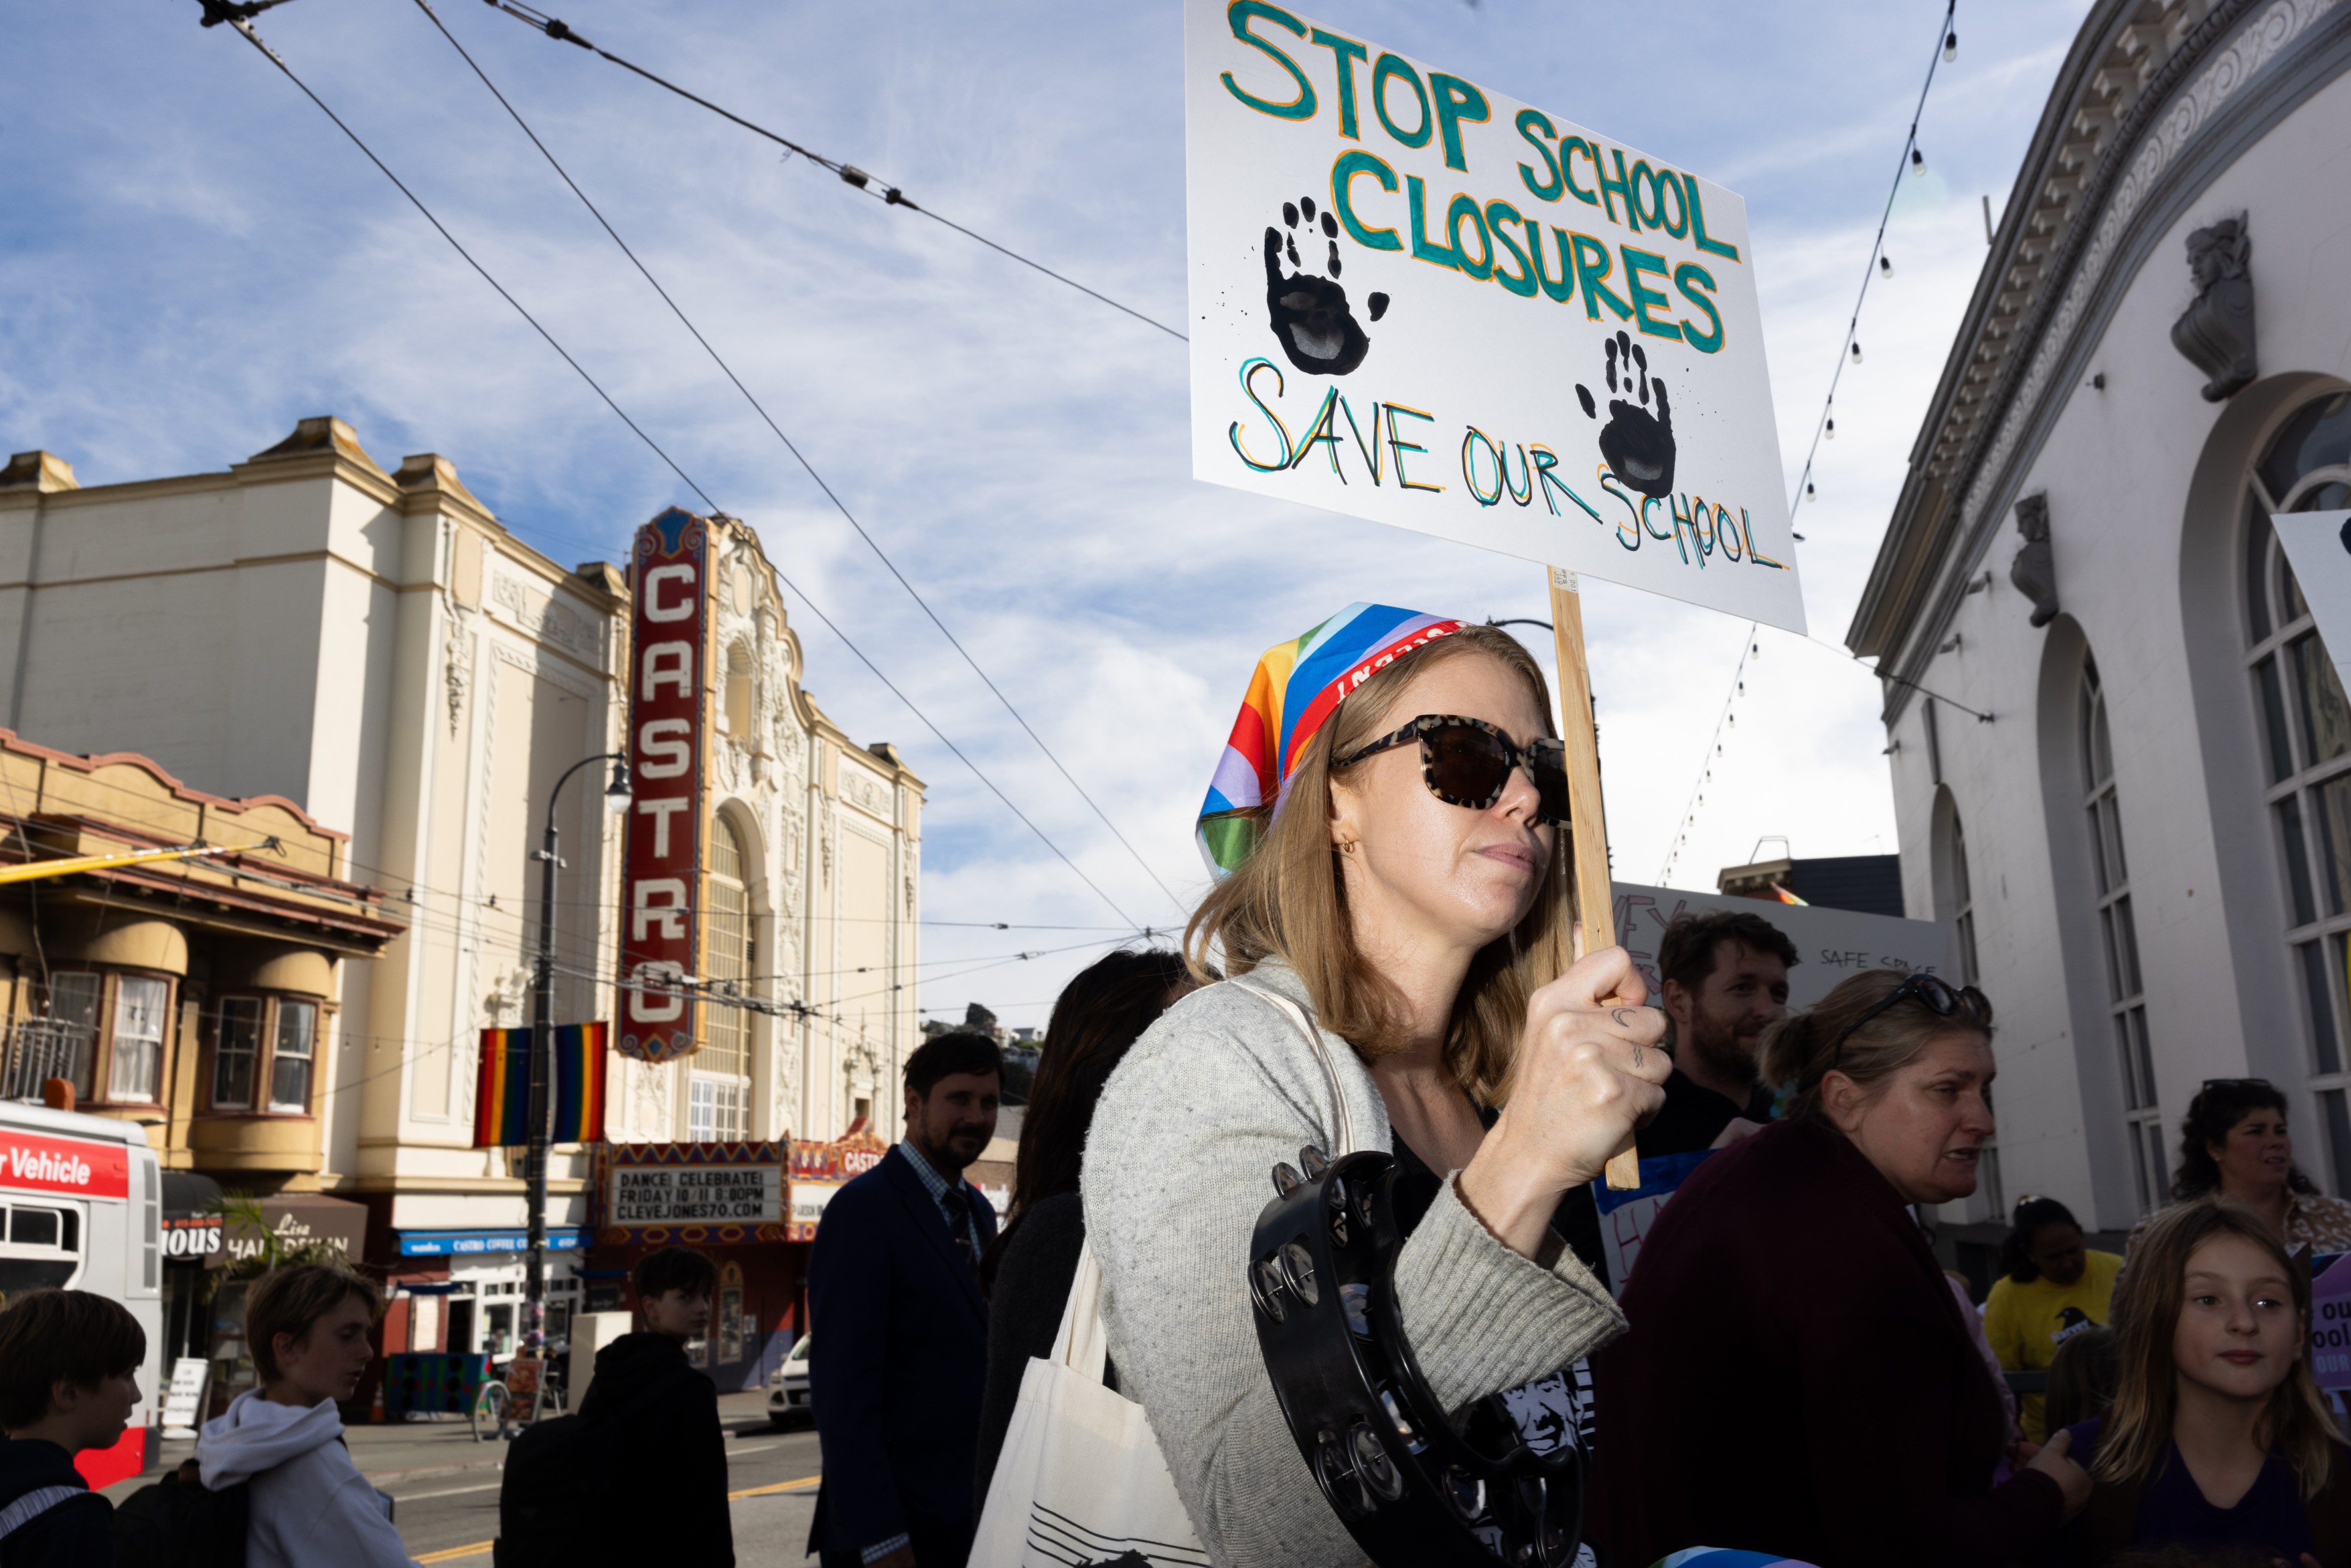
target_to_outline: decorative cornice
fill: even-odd
[[[2244,89],[2337,5],[2337,0],[2103,0],[2080,33],[2042,118],[2016,188],[2032,199],[2012,201],[1911,455],[1911,468],[1845,640],[1854,652],[1915,676],[1957,594],[1951,558],[1968,562],[2020,483],[2019,465],[2066,392],[2056,375],[2082,349],[2085,329],[2104,324],[2117,260],[2138,241],[2153,198],[2224,110],[2242,100]],[[1886,719],[1899,714],[1907,687],[1889,685]]]

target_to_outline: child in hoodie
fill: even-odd
[[[0,1568],[109,1568],[116,1562],[110,1504],[91,1492],[72,1461],[81,1450],[110,1448],[120,1439],[141,1396],[135,1378],[147,1351],[144,1333],[131,1314],[113,1300],[90,1292],[40,1290],[24,1295],[0,1312]]]
[[[368,1337],[381,1307],[372,1284],[337,1267],[303,1265],[266,1274],[251,1287],[246,1314],[246,1338],[261,1382],[202,1428],[196,1457],[204,1486],[216,1490],[250,1480],[250,1517],[246,1560],[249,1568],[405,1568],[412,1563],[391,1520],[391,1500],[366,1482],[345,1448],[336,1402],[351,1398],[374,1352]]]
[[[632,1270],[632,1283],[645,1332],[622,1335],[600,1350],[580,1414],[585,1422],[622,1421],[630,1434],[630,1461],[608,1489],[610,1561],[673,1563],[678,1568],[732,1568],[735,1562],[727,1490],[727,1462],[714,1381],[689,1364],[686,1343],[707,1333],[717,1270],[705,1256],[687,1249],[669,1246],[647,1253]]]

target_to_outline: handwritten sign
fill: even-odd
[[[2351,1389],[2351,1253],[2336,1257],[2317,1274],[2313,1282],[2310,1333],[2312,1369],[2321,1390]]]
[[[1789,972],[1791,1009],[1814,1006],[1834,986],[1853,974],[1869,968],[1950,973],[1951,931],[1943,924],[1807,905],[1790,905],[1735,896],[1618,883],[1613,883],[1616,934],[1641,971],[1655,1003],[1662,989],[1656,952],[1667,926],[1676,915],[1729,909],[1760,915],[1783,932],[1798,949],[1802,962]]]
[[[1804,626],[1761,327],[1752,246],[1741,198],[1719,185],[1574,122],[1265,0],[1186,0],[1190,363],[1195,477],[1540,560],[1802,632]]]
[[[1715,1151],[1708,1150],[1641,1158],[1639,1186],[1628,1191],[1611,1190],[1604,1179],[1592,1182],[1602,1233],[1604,1259],[1613,1292],[1621,1297],[1628,1283],[1642,1246],[1666,1204],[1683,1182]]]

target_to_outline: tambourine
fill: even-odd
[[[1572,1446],[1541,1453],[1523,1439],[1498,1395],[1480,1400],[1458,1433],[1425,1380],[1402,1331],[1392,1282],[1402,1239],[1392,1198],[1396,1162],[1384,1152],[1359,1152],[1334,1162],[1311,1146],[1300,1151],[1303,1174],[1283,1162],[1272,1173],[1278,1196],[1259,1216],[1249,1254],[1249,1275],[1260,1347],[1284,1416],[1322,1491],[1366,1554],[1384,1568],[1458,1563],[1485,1568],[1498,1560],[1510,1568],[1567,1568],[1578,1555],[1584,1493],[1581,1453]]]

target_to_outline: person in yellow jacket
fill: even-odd
[[[2108,1324],[2115,1281],[2125,1261],[2120,1255],[2087,1249],[2082,1228],[2069,1210],[2055,1199],[2028,1196],[2018,1204],[2002,1250],[2003,1277],[1993,1283],[1982,1314],[1985,1334],[2002,1368],[2012,1371],[2045,1371],[2064,1340],[2089,1327]],[[2033,1392],[2020,1400],[2019,1418],[2024,1439],[2036,1445],[2045,1440],[2043,1396]]]

